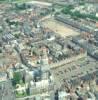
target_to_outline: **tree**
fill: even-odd
[[[21,74],[19,73],[21,72],[15,72],[14,75],[14,79],[13,77],[14,83],[14,85],[19,84],[22,78]]]
[[[14,35],[18,40],[20,35],[20,34],[16,34]]]
[[[2,53],[2,50],[0,48],[0,53]]]

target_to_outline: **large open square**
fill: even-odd
[[[56,33],[57,33],[63,37],[72,36],[78,35],[81,34],[77,31],[74,31],[76,30],[63,23],[55,20],[56,19],[48,19],[46,20],[45,20],[42,22],[44,26],[48,28]]]

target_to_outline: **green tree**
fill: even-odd
[[[2,50],[0,48],[0,53],[2,53]]]
[[[20,73],[21,72],[15,72],[14,75],[14,79],[13,77],[14,83],[14,85],[19,84],[22,79],[22,77]]]
[[[18,39],[20,35],[21,34],[15,34],[14,36]]]

